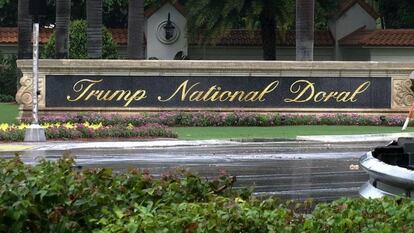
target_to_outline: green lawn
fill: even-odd
[[[16,122],[16,118],[18,114],[18,105],[16,104],[4,103],[0,103],[0,123],[14,123]]]
[[[388,133],[396,133],[401,132],[401,127],[389,127],[367,126],[277,126],[275,127],[174,127],[173,130],[178,133],[180,139],[226,139],[233,138],[231,139],[242,138],[287,138],[292,139],[297,136],[314,135],[340,135],[363,134]],[[410,127],[405,132],[414,132],[414,128]]]

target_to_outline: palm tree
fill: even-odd
[[[276,10],[275,1],[269,0],[264,0],[263,3],[264,4],[263,9],[260,15],[261,34],[263,49],[263,60],[276,60],[276,18],[275,20],[276,14]]]
[[[32,18],[30,14],[29,13],[29,0],[18,0],[18,58],[21,59],[28,59],[32,58],[32,50],[31,39],[32,31]]]
[[[224,0],[187,0],[186,5],[188,11],[187,22],[189,31],[192,36],[202,38],[198,41],[201,43],[213,43],[231,29],[237,27],[242,23],[242,26],[252,30],[260,28],[263,46],[263,58],[266,60],[275,60],[276,56],[276,25],[280,22],[284,22],[287,13],[286,8],[290,0],[238,0],[234,1]]]
[[[69,43],[69,26],[70,20],[71,4],[71,0],[56,0],[56,44],[55,57],[59,59],[69,58],[69,51],[68,47]]]
[[[296,0],[296,61],[313,61],[314,36],[314,16],[315,0]]]
[[[86,4],[87,12],[87,24],[88,22],[87,31],[87,42],[88,58],[102,58],[102,0],[87,0]]]
[[[143,45],[144,39],[144,0],[129,0],[128,13],[128,41],[127,54],[129,59],[144,59],[144,49]]]

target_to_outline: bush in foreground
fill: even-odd
[[[167,174],[158,179],[154,179],[147,173],[134,169],[121,174],[115,174],[109,169],[101,169],[77,171],[72,169],[74,164],[72,158],[65,156],[57,162],[43,161],[33,167],[25,165],[17,158],[6,160],[0,158],[0,232],[154,232],[342,232],[412,232],[414,225],[414,202],[408,199],[385,199],[381,200],[343,199],[330,203],[319,204],[313,211],[302,211],[310,206],[288,203],[286,204],[274,199],[260,200],[247,193],[232,190],[231,187],[235,179],[229,176],[221,175],[210,181],[191,174],[185,171]]]
[[[347,114],[333,114],[311,115],[284,114],[274,113],[261,113],[239,112],[228,113],[206,112],[163,112],[159,113],[138,114],[133,116],[111,115],[88,114],[60,115],[41,117],[39,121],[47,123],[63,123],[67,122],[78,123],[86,122],[101,123],[104,125],[131,124],[137,126],[149,123],[156,123],[169,126],[198,126],[202,127],[211,126],[277,126],[300,125],[347,125],[378,126],[401,126],[404,122],[406,116],[387,116],[369,115]],[[29,119],[23,119],[24,122],[29,122]]]

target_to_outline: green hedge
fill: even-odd
[[[87,24],[85,20],[78,20],[71,22],[69,30],[69,59],[84,59],[88,58],[87,49]],[[103,42],[102,53],[102,58],[107,59],[114,59],[118,58],[117,49],[117,44],[112,40],[112,35],[104,26],[102,29]],[[54,32],[49,41],[44,47],[41,52],[41,58],[55,58],[55,51],[56,37]]]
[[[113,126],[103,126],[91,127],[84,124],[74,124],[69,126],[61,125],[50,125],[45,128],[45,133],[46,139],[52,139],[60,140],[88,138],[89,139],[96,139],[109,138],[113,139],[126,138],[176,138],[178,135],[166,126],[157,124],[148,124],[136,127],[132,126],[115,125]],[[16,125],[0,124],[0,141],[23,141],[24,139],[26,129],[29,125]]]
[[[309,115],[301,114],[266,113],[244,112],[225,112],[221,113],[213,112],[162,112],[160,113],[137,113],[132,116],[92,114],[88,113],[84,114],[71,114],[44,116],[39,119],[42,123],[62,123],[67,122],[80,123],[84,122],[101,123],[104,125],[132,124],[137,126],[149,123],[156,123],[171,126],[194,126],[198,127],[217,126],[276,126],[299,125],[342,125],[385,126],[402,126],[406,117],[405,115],[392,115],[388,116],[376,115],[338,113]],[[23,122],[30,122],[31,118],[22,119]]]
[[[0,102],[13,102],[17,91],[17,82],[18,72],[16,62],[16,57],[4,56],[0,54]]]
[[[7,103],[14,102],[14,100],[15,100],[13,96],[9,95],[6,95],[0,94],[0,103]]]
[[[34,167],[23,164],[19,158],[0,160],[0,232],[140,232],[319,232],[412,232],[414,228],[414,202],[407,199],[366,200],[362,199],[341,199],[331,203],[321,203],[311,210],[309,202],[301,203],[284,203],[275,199],[260,200],[247,193],[230,189],[236,178],[223,174],[209,181],[184,171],[164,174],[160,179],[154,179],[149,173],[134,169],[121,174],[114,173],[109,169],[98,169],[77,171],[73,169],[74,165],[73,159],[65,155],[58,162],[43,161]]]

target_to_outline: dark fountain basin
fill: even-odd
[[[365,171],[369,174],[369,180],[360,188],[359,193],[363,198],[380,198],[384,196],[405,196],[414,199],[414,138],[400,138],[396,141],[392,141],[389,145],[382,147],[378,147],[362,156],[360,159],[360,164]]]

